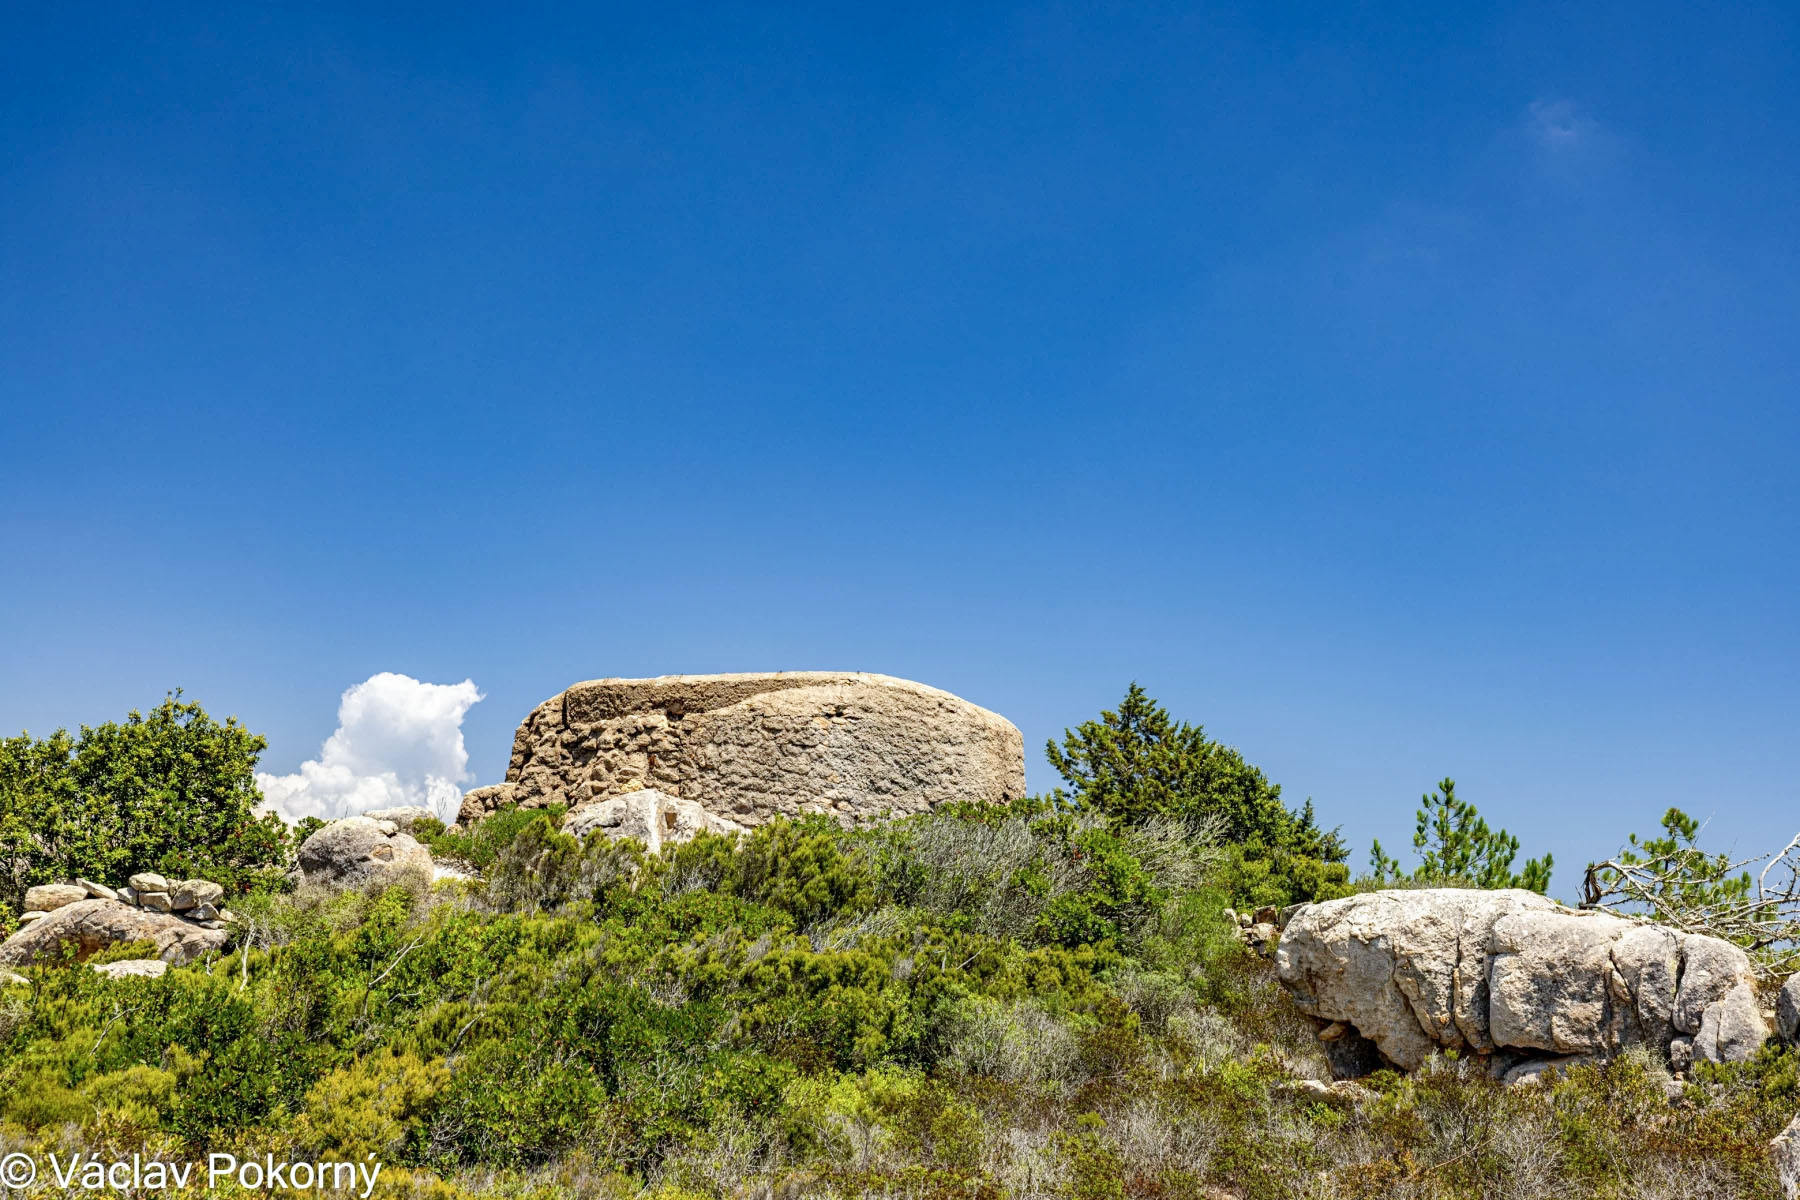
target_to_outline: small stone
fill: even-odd
[[[0,970],[0,986],[6,986],[29,985],[29,980],[24,976],[9,970]]]
[[[27,924],[42,919],[49,914],[43,911],[26,911],[20,914],[19,922],[21,927]]]
[[[1694,1045],[1693,1038],[1685,1036],[1678,1036],[1671,1041],[1669,1049],[1669,1061],[1672,1071],[1683,1074],[1692,1067],[1694,1058]]]
[[[1356,1101],[1366,1095],[1366,1089],[1346,1082],[1330,1083],[1313,1079],[1301,1079],[1293,1082],[1289,1087],[1307,1100],[1329,1104],[1340,1108],[1353,1107]]]
[[[145,872],[132,875],[129,880],[129,886],[138,893],[155,892],[167,892],[170,886],[169,881],[162,875],[152,872]]]
[[[1273,905],[1262,905],[1255,910],[1253,916],[1253,924],[1263,924],[1276,925],[1280,918],[1280,909]]]
[[[124,960],[105,964],[97,965],[92,968],[96,973],[112,978],[134,977],[155,978],[162,976],[168,970],[169,964],[159,959],[139,959],[137,960]]]
[[[168,913],[174,911],[171,896],[166,891],[148,891],[140,893],[138,900],[142,908],[155,912]]]
[[[48,884],[28,888],[24,897],[24,905],[28,910],[47,912],[87,899],[88,895],[85,887],[69,884]]]
[[[217,920],[228,923],[236,920],[235,915],[228,909],[222,908],[218,910]]]
[[[82,887],[90,897],[111,900],[120,900],[119,892],[109,887],[83,878],[77,878],[76,885]]]
[[[222,899],[223,889],[219,884],[201,879],[189,879],[171,887],[171,900],[175,911],[186,911],[204,905],[215,905]]]
[[[193,920],[203,922],[216,920],[218,916],[218,910],[211,904],[200,904],[187,911],[186,915]]]
[[[400,832],[400,827],[398,823],[392,820],[384,820],[376,820],[376,825],[379,831],[385,835],[390,837]]]
[[[1236,927],[1238,915],[1234,909],[1228,908],[1224,910],[1224,918],[1229,925]]]
[[[1592,1056],[1579,1054],[1544,1058],[1528,1059],[1517,1064],[1505,1072],[1502,1081],[1507,1087],[1535,1087],[1545,1082],[1547,1073],[1554,1071],[1561,1072],[1571,1067],[1598,1061]]]
[[[136,905],[138,893],[135,889],[127,885],[117,890],[117,899],[124,903]]]
[[[1349,1028],[1342,1022],[1334,1021],[1318,1032],[1317,1040],[1321,1042],[1333,1042],[1345,1036]]]

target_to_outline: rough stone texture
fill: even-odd
[[[1777,1000],[1777,1029],[1782,1040],[1790,1044],[1800,1043],[1800,973],[1787,979],[1780,991]]]
[[[147,910],[162,913],[170,913],[174,911],[174,905],[171,895],[167,892],[140,892],[137,897],[137,904]]]
[[[64,943],[73,944],[80,959],[117,943],[145,940],[154,944],[162,960],[178,965],[194,960],[209,951],[222,949],[228,939],[226,932],[205,929],[178,917],[144,910],[116,901],[93,898],[60,908],[0,943],[0,965],[23,965],[58,955]]]
[[[1800,1117],[1796,1117],[1771,1143],[1771,1150],[1780,1183],[1786,1200],[1800,1200]]]
[[[1767,1039],[1769,1032],[1756,998],[1753,982],[1746,979],[1735,983],[1725,996],[1704,1010],[1701,1027],[1694,1039],[1694,1058],[1716,1062],[1741,1062],[1753,1057]]]
[[[201,879],[191,879],[172,885],[170,893],[172,906],[175,911],[186,911],[205,906],[215,906],[223,899],[224,890],[220,884]]]
[[[421,806],[401,806],[367,811],[364,815],[377,822],[390,821],[402,832],[411,833],[414,824],[421,819],[435,818],[435,814],[428,808]]]
[[[152,872],[144,872],[129,876],[128,886],[136,892],[166,892],[169,888],[169,881],[162,875]]]
[[[27,888],[24,899],[24,907],[29,910],[47,913],[88,898],[86,888],[67,884],[48,884]]]
[[[744,826],[714,816],[695,802],[670,796],[652,788],[588,805],[564,817],[562,828],[580,838],[596,830],[612,838],[635,838],[645,843],[651,853],[659,852],[664,844],[689,841],[699,832],[732,833],[744,832]]]
[[[384,887],[412,879],[429,885],[433,872],[433,861],[429,851],[406,833],[384,831],[381,824],[363,815],[335,821],[315,831],[300,847],[297,862],[304,882],[338,888]]]
[[[1306,907],[1291,917],[1276,952],[1277,973],[1303,1012],[1323,1021],[1343,1022],[1374,1043],[1388,1063],[1415,1070],[1433,1050],[1522,1056],[1530,1061],[1578,1055],[1604,1059],[1634,1045],[1652,1046],[1665,1055],[1737,1062],[1752,1055],[1766,1035],[1746,954],[1725,942],[1601,913],[1570,910],[1538,894],[1520,890],[1423,889],[1376,892]]]
[[[112,978],[133,977],[158,978],[167,972],[169,964],[161,959],[136,959],[96,965],[92,968],[95,972]]]
[[[84,889],[88,896],[110,900],[117,900],[121,898],[119,892],[105,885],[78,877],[75,881],[75,885]]]
[[[937,689],[883,675],[790,671],[786,673],[614,679],[578,684],[534,709],[518,730],[505,783],[465,794],[458,821],[465,828],[507,803],[531,808],[561,803],[571,809],[649,789],[697,803],[713,814],[751,828],[777,816],[825,811],[849,823],[929,810],[948,801],[1002,802],[1024,794],[1023,744],[1019,731],[1002,717]]]

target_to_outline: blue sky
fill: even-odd
[[[380,671],[481,688],[462,725],[476,783],[500,777],[518,718],[571,681],[607,675],[818,667],[885,671],[946,687],[1009,716],[1026,732],[1032,785],[1049,786],[1042,741],[1117,699],[1131,679],[1248,756],[1349,835],[1360,868],[1371,836],[1405,844],[1418,794],[1447,773],[1488,816],[1559,859],[1555,891],[1672,803],[1709,818],[1718,844],[1777,848],[1797,826],[1798,591],[1800,15],[1790,6],[1636,4],[1465,6],[707,8],[571,13],[568,6],[232,6],[10,13],[0,75],[0,730],[111,719],[174,686],[269,735],[268,768],[292,773],[335,728],[339,693]]]

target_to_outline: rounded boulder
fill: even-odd
[[[428,849],[409,835],[394,829],[392,822],[379,822],[363,815],[331,822],[313,833],[299,848],[298,864],[304,883],[341,889],[389,886],[398,883],[422,883],[429,886],[435,865]]]

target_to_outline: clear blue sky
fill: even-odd
[[[482,687],[464,728],[477,781],[500,777],[519,716],[572,681],[606,675],[818,667],[883,671],[943,686],[1008,715],[1025,730],[1034,787],[1052,783],[1040,745],[1139,682],[1344,827],[1362,867],[1371,835],[1404,845],[1418,794],[1441,776],[1559,865],[1554,892],[1673,802],[1711,819],[1718,843],[1776,847],[1799,827],[1800,13],[1791,5],[1423,5],[625,9],[471,6],[13,6],[0,65],[0,730],[103,721],[175,687],[269,735],[273,771],[318,754],[342,689],[381,670]]]

